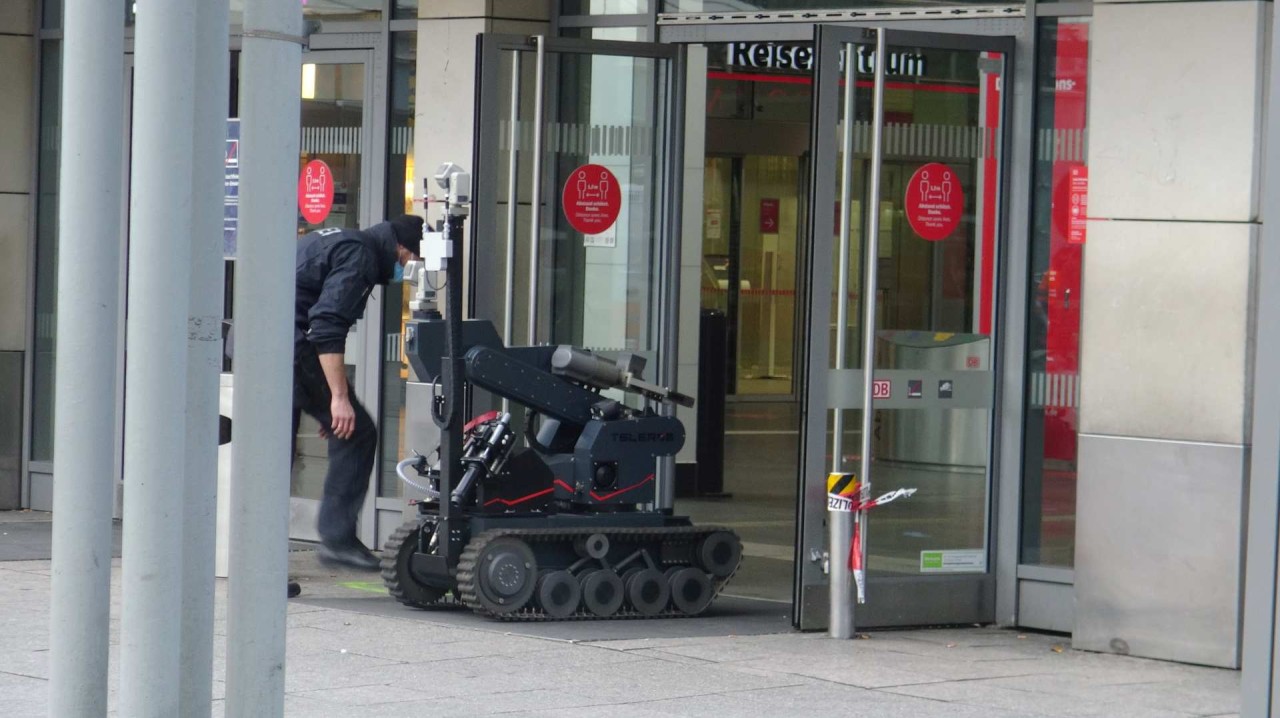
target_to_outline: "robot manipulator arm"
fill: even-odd
[[[614,362],[587,350],[567,345],[559,345],[552,356],[551,369],[553,374],[602,390],[619,389],[641,395],[650,400],[677,404],[691,408],[694,404],[693,397],[643,380],[641,376],[646,363],[645,358],[633,353],[626,353]]]

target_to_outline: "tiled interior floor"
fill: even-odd
[[[726,590],[728,594],[790,602],[793,582],[797,483],[797,455],[799,440],[799,407],[795,402],[760,401],[756,402],[729,402],[726,408],[725,465],[724,491],[731,497],[714,499],[677,499],[676,512],[689,514],[696,523],[725,525],[735,529],[743,539],[745,560],[742,568]]]

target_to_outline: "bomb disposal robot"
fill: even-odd
[[[693,526],[689,519],[656,507],[655,472],[659,458],[673,456],[685,442],[684,427],[676,417],[659,415],[658,404],[692,406],[690,397],[643,380],[644,359],[633,354],[610,360],[574,346],[504,347],[490,321],[460,319],[462,275],[459,246],[470,203],[470,176],[447,163],[434,178],[447,195],[443,232],[426,231],[422,245],[423,265],[409,272],[417,285],[413,319],[405,329],[406,352],[418,378],[441,388],[431,400],[431,412],[441,434],[440,448],[431,457],[412,456],[399,463],[398,474],[428,497],[417,504],[417,516],[395,532],[383,550],[382,575],[391,595],[406,605],[425,608],[452,598],[483,615],[506,620],[539,620],[697,615],[704,612],[737,570],[741,560],[741,540],[728,528]],[[468,419],[463,412],[468,401],[482,396],[502,398],[507,409]],[[435,311],[431,275],[442,272],[445,318]],[[602,394],[639,396],[639,408]]]

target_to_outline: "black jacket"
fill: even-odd
[[[372,287],[392,281],[397,260],[397,243],[390,223],[383,222],[364,230],[326,228],[306,235],[297,241],[296,264],[295,350],[308,340],[319,354],[344,352],[346,338],[351,326],[362,316]]]

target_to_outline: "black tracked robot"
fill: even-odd
[[[571,346],[504,347],[490,321],[460,319],[462,270],[455,256],[469,204],[470,177],[448,163],[435,176],[448,195],[444,234],[423,238],[427,268],[444,268],[446,320],[435,314],[408,322],[405,337],[407,355],[419,379],[438,379],[443,393],[434,398],[432,412],[442,435],[437,466],[419,455],[400,462],[401,477],[428,493],[415,518],[393,533],[383,552],[382,575],[391,595],[403,604],[424,609],[452,597],[478,613],[503,620],[538,620],[688,616],[703,613],[740,566],[741,542],[732,529],[693,526],[689,519],[656,508],[655,473],[658,458],[672,456],[684,445],[685,429],[677,418],[660,414],[653,405],[692,405],[692,398],[642,380],[644,359],[630,354],[614,361]],[[472,387],[525,407],[524,449],[510,413],[494,411],[466,422],[462,410]],[[600,393],[611,388],[643,396],[645,408],[629,407]],[[419,485],[403,473],[410,467],[427,483]]]

